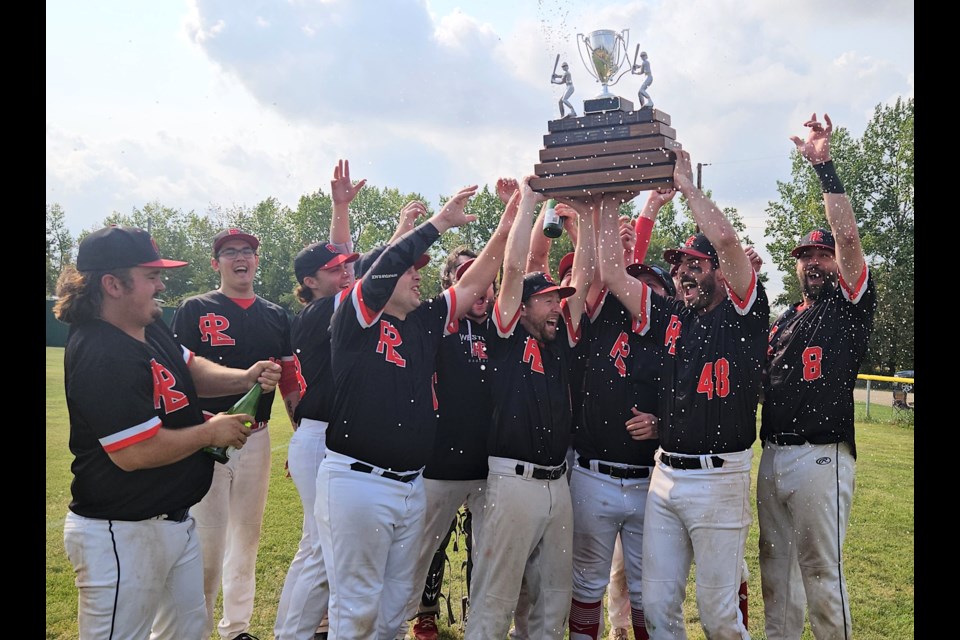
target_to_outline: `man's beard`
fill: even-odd
[[[836,274],[816,270],[821,276],[817,282],[813,283],[806,272],[802,280],[802,289],[804,297],[812,301],[817,301],[828,296],[834,292],[838,284]]]

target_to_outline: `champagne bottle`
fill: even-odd
[[[232,406],[224,413],[231,414],[248,414],[255,417],[262,392],[261,384],[257,383]],[[223,463],[227,462],[235,447],[231,446],[211,447],[205,447],[204,451],[218,462]],[[245,426],[249,428],[253,424],[250,422],[245,422]]]
[[[556,238],[561,236],[563,229],[562,221],[555,209],[556,203],[556,199],[548,199],[544,205],[545,209],[543,228],[543,234],[550,238]]]

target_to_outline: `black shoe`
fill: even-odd
[[[245,632],[233,637],[233,640],[260,640],[257,637]]]
[[[316,632],[315,637],[314,635],[314,640],[327,640],[328,638],[328,632]]]

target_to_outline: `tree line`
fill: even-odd
[[[843,127],[834,130],[831,148],[842,180],[856,212],[865,253],[877,288],[879,304],[864,373],[888,374],[913,367],[914,353],[913,275],[914,271],[913,184],[913,100],[898,100],[892,105],[878,105],[863,135],[857,140]],[[113,212],[98,225],[73,238],[66,225],[66,213],[57,202],[46,206],[46,296],[54,296],[56,280],[63,267],[73,262],[78,242],[88,233],[105,225],[118,224],[150,229],[163,255],[190,262],[186,267],[168,271],[164,303],[173,307],[186,297],[216,288],[220,278],[210,267],[212,238],[221,228],[238,227],[260,238],[260,264],[255,285],[256,293],[296,313],[300,306],[294,295],[293,257],[305,245],[328,238],[333,200],[321,189],[301,197],[295,210],[270,197],[255,205],[211,206],[205,212],[183,211],[153,201],[128,213]],[[775,263],[763,269],[778,268],[783,274],[785,291],[770,303],[776,309],[801,298],[790,251],[806,231],[817,226],[827,226],[819,182],[809,164],[793,150],[790,182],[777,182],[778,200],[767,203],[765,232],[770,241],[766,246]],[[367,184],[350,205],[350,227],[355,249],[360,253],[386,242],[396,229],[401,208],[411,200],[427,201],[422,195]],[[484,186],[470,202],[466,211],[477,216],[476,222],[443,235],[430,251],[433,260],[424,268],[421,288],[426,299],[440,292],[439,275],[445,254],[461,243],[479,251],[495,229],[503,209],[494,187]],[[659,212],[646,260],[668,267],[662,260],[662,250],[681,244],[696,228],[683,199],[676,198]],[[574,249],[566,234],[551,243],[550,264],[554,269],[563,255]],[[738,211],[724,208],[745,244],[751,244]],[[646,195],[642,193],[621,208],[621,213],[634,218]]]

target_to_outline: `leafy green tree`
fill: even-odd
[[[856,215],[866,259],[877,290],[878,304],[869,350],[862,367],[867,372],[891,374],[898,370],[913,368],[914,350],[914,100],[897,99],[892,105],[878,105],[861,138],[855,140],[845,128],[835,127],[831,141],[831,154]],[[795,261],[788,253],[809,229],[827,226],[819,180],[807,161],[793,150],[790,182],[776,184],[780,200],[768,203],[766,235],[773,239],[767,246],[776,265],[784,274],[785,292],[774,302],[785,305],[801,298],[795,272]]]
[[[60,205],[56,204],[46,206],[46,296],[55,295],[56,283],[60,273],[65,266],[72,263],[73,252],[75,244],[72,235],[65,225],[65,214]]]

